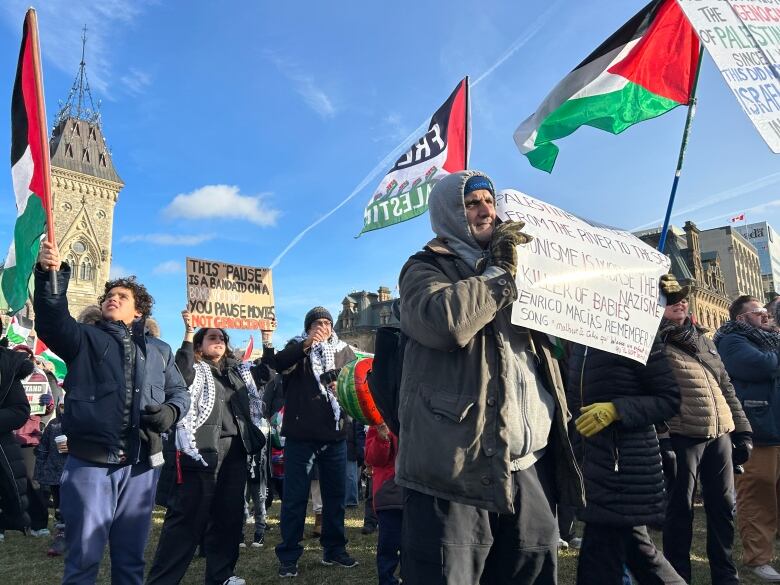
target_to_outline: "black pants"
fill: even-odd
[[[629,568],[638,585],[684,585],[685,581],[681,578],[663,555],[657,550],[644,526],[632,527],[614,527],[591,523],[587,523],[584,529],[583,540],[578,562],[577,585],[622,585],[625,566]]]
[[[177,484],[170,499],[154,560],[147,581],[147,585],[168,585],[179,583],[187,571],[201,538],[205,534],[206,569],[205,576],[205,585],[220,585],[233,574],[238,555],[243,523],[244,493],[247,477],[246,452],[239,437],[220,438],[221,457],[218,470],[195,471],[183,469],[183,483]]]
[[[398,509],[380,510],[377,514],[379,523],[376,562],[377,566],[378,585],[397,585],[399,582],[395,575],[400,559],[403,511]]]
[[[527,470],[513,472],[515,514],[500,514],[434,497],[411,490],[406,490],[402,531],[402,577],[404,585],[538,585],[554,585],[557,581],[557,552],[558,530],[551,498],[550,484],[543,469],[543,460]]]
[[[716,439],[706,440],[673,435],[672,440],[676,458],[677,473],[669,499],[663,534],[665,555],[677,571],[687,582],[691,581],[690,551],[693,534],[694,499],[697,483],[700,479],[707,522],[707,555],[710,565],[711,581],[712,585],[730,585],[740,583],[732,556],[734,533],[734,480],[732,462],[732,447],[729,435],[723,435]]]
[[[369,476],[366,481],[364,507],[364,515],[363,526],[376,528],[378,525],[378,519],[377,514],[374,510],[373,501],[373,491],[372,486],[373,478]]]
[[[564,505],[558,505],[557,510],[557,518],[560,538],[568,543],[575,537],[574,523],[576,518],[576,509],[574,506]]]

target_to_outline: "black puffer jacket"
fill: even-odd
[[[27,512],[26,481],[26,471],[20,447],[14,438],[13,431],[23,426],[30,415],[30,407],[21,380],[32,372],[33,365],[24,354],[0,348],[0,529],[23,530],[31,524]]]
[[[678,411],[680,400],[678,387],[660,342],[655,340],[646,366],[626,358],[582,346],[575,346],[570,357],[567,391],[568,404],[573,416],[578,418],[582,406],[603,402],[613,402],[621,419],[590,438],[580,437],[578,458],[581,462],[585,481],[586,506],[580,516],[583,521],[614,526],[636,526],[660,523],[664,516],[664,485],[659,445],[654,425],[670,418]]]

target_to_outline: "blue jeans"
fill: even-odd
[[[332,443],[322,443],[296,440],[288,438],[285,445],[285,467],[284,494],[282,502],[280,530],[282,542],[274,549],[281,564],[295,564],[303,553],[303,548],[300,544],[303,536],[310,485],[310,474],[312,466],[317,462],[319,469],[319,478],[323,503],[321,544],[323,548],[325,558],[332,558],[346,552],[346,540],[344,527],[345,501],[346,446],[345,440]]]
[[[345,506],[358,506],[359,502],[359,491],[358,487],[359,475],[359,469],[356,461],[348,461],[346,463]]]
[[[94,464],[70,455],[65,465],[61,482],[61,512],[66,525],[65,535],[66,551],[63,585],[90,585],[96,582],[99,567],[106,545],[110,545],[111,567],[111,581],[113,585],[142,585],[144,569],[144,551],[149,534],[159,469],[151,469],[146,462],[127,466]]]

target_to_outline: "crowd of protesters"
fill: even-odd
[[[204,557],[206,585],[246,585],[235,569],[241,547],[263,548],[270,528],[267,507],[279,500],[278,578],[297,578],[310,499],[324,564],[349,569],[359,564],[347,550],[345,510],[365,500],[363,534],[377,533],[376,570],[379,585],[556,584],[560,548],[579,548],[577,584],[680,584],[692,582],[691,552],[695,503],[700,488],[705,518],[709,583],[727,585],[740,583],[733,552],[736,528],[741,536],[743,567],[765,582],[780,582],[780,574],[771,565],[780,523],[780,305],[743,295],[732,302],[729,319],[715,332],[700,327],[688,311],[691,291],[666,274],[658,283],[665,310],[646,364],[575,343],[562,346],[546,334],[511,324],[511,307],[516,298],[517,248],[531,241],[521,222],[497,220],[493,181],[477,170],[449,174],[436,185],[429,198],[431,227],[436,237],[408,259],[400,274],[400,326],[405,342],[393,430],[385,423],[368,428],[345,414],[334,392],[340,370],[357,356],[335,333],[330,311],[317,305],[305,315],[302,333],[276,351],[269,332],[263,332],[263,355],[252,363],[236,358],[225,329],[193,329],[190,314],[183,310],[184,339],[175,354],[150,324],[153,299],[134,277],[109,281],[96,309],[74,320],[66,303],[70,270],[55,245],[44,241],[35,273],[36,334],[69,366],[63,387],[28,347],[0,348],[0,529],[49,537],[49,506],[55,509],[50,556],[65,555],[63,585],[95,583],[107,544],[110,553],[112,584],[181,583],[196,553]],[[167,510],[148,572],[144,556],[155,502]],[[36,380],[47,388],[32,407],[22,384]],[[663,547],[656,547],[647,527],[663,530]],[[579,538],[574,531],[574,516],[585,525]]]

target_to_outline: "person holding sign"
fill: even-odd
[[[658,333],[681,393],[680,412],[668,421],[671,444],[675,453],[677,472],[670,491],[663,533],[664,553],[680,575],[690,582],[692,575],[690,552],[693,537],[694,495],[700,481],[707,522],[707,554],[712,585],[730,585],[740,583],[732,553],[734,534],[734,478],[733,465],[745,463],[750,456],[752,430],[716,348],[704,329],[693,323],[688,313],[688,287],[679,287],[667,293],[667,303]]]
[[[149,535],[155,490],[162,461],[160,434],[170,429],[189,410],[190,398],[169,346],[145,333],[145,320],[150,315],[154,300],[144,286],[131,277],[108,281],[100,298],[101,319],[93,325],[78,323],[68,312],[67,291],[72,268],[61,260],[56,243],[43,241],[35,272],[34,306],[37,332],[46,345],[65,361],[68,369],[62,429],[68,440],[68,457],[61,480],[61,513],[66,525],[66,549],[63,585],[95,583],[106,545],[110,546],[112,582],[130,585],[141,585],[145,566],[144,549]],[[56,286],[52,286],[49,271],[55,271]]]
[[[498,222],[496,215],[494,186],[488,177],[476,171],[461,171],[442,178],[432,190],[429,200],[431,226],[437,237],[407,261],[400,274],[401,329],[408,338],[405,348],[399,400],[400,439],[396,465],[396,483],[407,488],[402,527],[403,581],[405,585],[467,585],[497,583],[551,584],[556,582],[558,531],[554,513],[556,502],[582,506],[582,483],[566,430],[567,413],[562,378],[550,339],[546,335],[511,324],[511,306],[516,297],[517,246],[530,242],[521,222]]]
[[[247,456],[261,453],[266,440],[259,427],[262,423],[262,407],[257,385],[264,383],[268,369],[239,362],[234,358],[227,331],[217,328],[202,328],[194,332],[190,313],[185,309],[182,314],[185,330],[184,339],[175,359],[190,392],[191,408],[166,441],[166,462],[160,484],[158,497],[167,509],[156,553],[146,585],[172,584],[181,582],[192,560],[199,542],[205,537],[206,585],[245,585],[245,580],[234,575],[242,535],[244,506],[244,492],[248,476]]]
[[[569,407],[576,419],[576,430],[582,437],[578,443],[578,458],[583,464],[587,502],[579,516],[585,526],[578,564],[577,584],[620,585],[623,581],[624,567],[628,568],[640,584],[669,584],[684,585],[684,581],[653,543],[647,531],[647,525],[658,525],[663,522],[665,509],[664,480],[659,442],[655,426],[676,415],[680,402],[679,390],[660,341],[655,339],[646,366],[629,358],[578,344],[573,346],[568,366],[567,394]]]

